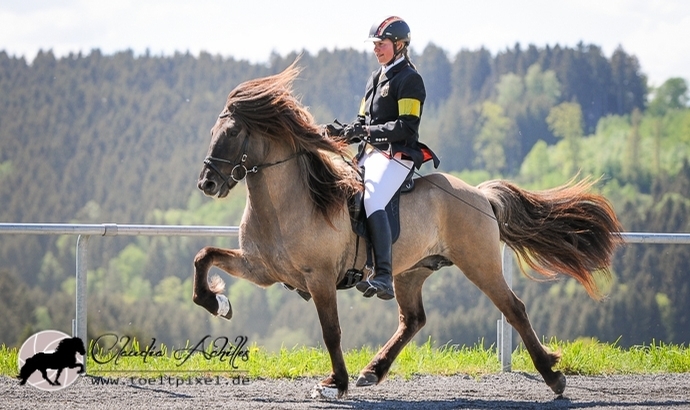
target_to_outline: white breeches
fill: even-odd
[[[404,182],[414,165],[413,161],[401,159],[398,153],[394,159],[390,159],[387,154],[378,150],[374,150],[363,155],[359,162],[364,168],[364,206],[367,217],[379,210],[383,210]]]

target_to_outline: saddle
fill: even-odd
[[[392,241],[394,244],[400,235],[399,211],[399,202],[401,194],[411,192],[414,188],[414,179],[409,176],[390,201],[385,208],[391,229]],[[352,224],[352,229],[354,233],[368,241],[369,236],[367,231],[366,216],[363,204],[363,193],[359,192],[351,197],[348,202],[348,208]]]
[[[373,248],[370,242],[363,202],[363,192],[360,191],[349,199],[348,206],[353,232],[358,235],[356,247],[356,254],[358,253],[359,245],[359,239],[363,238],[366,244],[367,250],[367,259],[364,268],[373,266]],[[388,218],[391,230],[392,243],[396,242],[400,235],[400,219],[399,204],[401,195],[413,191],[415,184],[413,177],[413,171],[411,171],[407,178],[400,188],[391,199],[385,208]],[[345,277],[335,287],[340,290],[351,288],[364,278],[364,271],[354,266],[346,272]]]
[[[348,199],[348,209],[351,221],[353,232],[357,234],[356,255],[359,249],[359,239],[364,238],[367,249],[367,259],[364,268],[373,266],[372,262],[373,258],[373,248],[370,242],[363,203],[363,192],[361,191]],[[392,198],[385,208],[391,229],[392,243],[396,242],[400,234],[400,222],[399,203],[401,194],[412,192],[415,185],[414,172],[412,170],[405,181],[400,188]],[[364,269],[358,269],[353,265],[346,273],[344,278],[336,284],[336,289],[340,290],[352,288],[365,277]],[[291,291],[295,291],[306,301],[311,300],[311,295],[307,292],[295,288],[286,284],[282,284],[285,288]]]

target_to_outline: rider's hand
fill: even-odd
[[[356,121],[355,123],[346,125],[342,131],[341,136],[349,143],[358,143],[364,140],[368,140],[368,132],[366,127]]]
[[[327,124],[324,126],[326,133],[327,136],[332,137],[341,137],[342,134],[344,130],[344,126],[336,119],[331,123]]]

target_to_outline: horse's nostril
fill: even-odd
[[[212,181],[206,180],[206,181],[204,184],[204,192],[215,192],[216,190],[216,183]]]
[[[200,181],[198,184],[198,188],[204,192],[208,193],[209,192],[215,192],[216,188],[216,183],[213,181],[207,179]]]

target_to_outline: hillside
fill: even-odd
[[[244,205],[241,188],[224,202],[203,198],[194,185],[208,146],[208,133],[230,90],[241,81],[278,72],[298,56],[274,56],[268,64],[257,65],[207,54],[135,57],[129,50],[109,56],[96,51],[57,59],[49,52],[40,52],[31,63],[0,53],[0,222],[143,223],[237,225]],[[549,188],[577,174],[604,176],[599,188],[612,200],[627,230],[662,232],[689,231],[690,170],[687,164],[690,129],[686,84],[670,81],[670,90],[656,90],[656,98],[648,105],[646,80],[635,58],[620,49],[607,58],[597,46],[509,49],[493,57],[487,50],[463,51],[451,58],[432,44],[412,58],[425,79],[427,93],[421,138],[441,154],[442,170],[456,173],[473,184],[491,178],[510,178],[529,188]],[[319,343],[320,333],[313,306],[277,286],[264,291],[247,284],[229,281],[232,304],[247,307],[230,325],[216,322],[192,304],[189,283],[193,254],[209,240],[184,238],[104,238],[90,242],[89,304],[100,308],[89,312],[90,335],[109,330],[179,342],[203,332],[245,333],[266,344]],[[517,279],[516,292],[525,299],[537,331],[563,338],[591,336],[628,345],[655,339],[680,343],[690,340],[690,279],[686,276],[689,252],[682,246],[634,246],[625,247],[617,254],[609,300],[598,305],[567,281],[546,284]],[[0,238],[0,306],[15,314],[0,326],[0,343],[16,344],[32,330],[53,326],[68,331],[73,309],[74,237],[6,235]],[[323,51],[315,55],[304,54],[300,62],[304,70],[295,88],[320,123],[354,118],[367,76],[375,67],[370,55],[349,50]],[[429,321],[419,338],[470,344],[484,336],[490,344],[498,312],[456,269],[448,269],[434,275],[425,288]],[[367,326],[354,325],[374,306],[356,294],[340,292],[345,344],[382,343],[397,324],[397,311],[390,305],[368,317]],[[548,124],[550,114],[579,115],[578,135],[568,135]],[[305,318],[302,323],[288,325],[295,317]],[[216,241],[231,247],[232,240]]]

